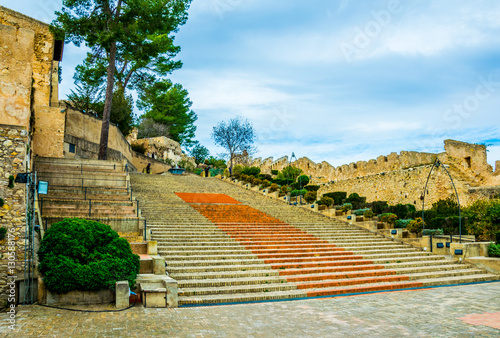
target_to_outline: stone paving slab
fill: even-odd
[[[500,282],[397,292],[388,292],[354,296],[281,302],[169,309],[154,309],[137,306],[126,311],[114,313],[83,313],[35,306],[21,306],[16,316],[16,326],[14,332],[8,328],[8,313],[0,313],[0,337],[117,337],[121,336],[134,337],[158,336],[171,337],[397,337],[401,336],[424,337],[500,337],[498,326],[500,317]]]

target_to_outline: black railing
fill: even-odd
[[[70,185],[67,187],[79,187],[83,189],[84,187],[91,188],[117,188],[115,189],[123,188],[130,189],[130,182],[125,176],[121,179],[112,179],[96,178],[74,177],[64,176],[58,175],[56,176],[45,173],[38,174],[38,179],[40,180],[49,182],[49,188],[50,185],[59,186],[66,186],[68,185],[52,183],[56,180],[69,180],[73,182],[77,182],[77,185]],[[126,183],[124,187],[114,187],[98,185],[92,185],[88,183],[93,181],[118,182]],[[84,183],[87,182],[87,184]]]
[[[44,205],[49,201],[88,201],[88,216],[92,218],[92,206],[94,203],[94,207],[97,204],[101,205],[104,203],[132,203],[132,207],[135,201],[121,200],[99,199],[100,200],[69,198],[40,198],[40,214],[44,218],[43,213]],[[135,210],[136,214],[136,217],[139,217],[139,202],[140,201],[136,200],[136,206]]]
[[[115,163],[111,164],[107,164],[77,163],[66,163],[48,162],[37,160],[39,161],[35,161],[35,169],[37,165],[50,165],[51,167],[55,166],[59,166],[72,167],[76,169],[79,169],[81,173],[89,170],[85,170],[85,168],[90,169],[98,168],[111,169],[111,167],[115,172],[118,168],[119,172],[129,172],[130,170],[128,163],[124,164],[125,165]]]

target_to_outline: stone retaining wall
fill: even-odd
[[[19,173],[26,171],[25,167],[26,149],[28,138],[27,131],[22,127],[14,126],[0,125],[0,168],[0,196],[4,201],[4,206],[0,208],[0,227],[5,227],[8,231],[5,239],[0,242],[0,302],[3,303],[8,299],[8,283],[23,275],[24,245],[25,207],[25,199],[26,193],[24,184],[14,183],[14,188],[8,188],[9,176],[15,176]]]

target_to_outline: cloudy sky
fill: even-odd
[[[405,150],[422,151],[435,153],[443,151],[443,140],[450,138],[467,142],[488,144],[490,164],[500,159],[500,2],[496,0],[481,1],[449,0],[432,1],[342,0],[321,1],[299,0],[193,0],[188,23],[177,33],[176,42],[183,49],[179,56],[185,65],[172,75],[172,80],[182,84],[189,91],[198,120],[197,139],[215,155],[223,150],[214,146],[210,138],[211,129],[218,122],[238,115],[250,119],[258,133],[258,157],[305,156],[317,162],[325,160],[336,166]],[[53,20],[52,12],[61,6],[61,0],[0,0],[3,5],[46,22]],[[67,44],[63,62],[63,81],[60,98],[64,98],[72,87],[72,70],[84,58],[85,52]]]

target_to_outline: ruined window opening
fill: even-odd
[[[55,42],[54,49],[54,53],[53,60],[56,61],[62,61],[63,51],[64,45],[64,41],[60,40],[56,40]]]
[[[76,153],[76,145],[74,144],[69,144],[69,152],[72,153]]]
[[[466,157],[465,160],[465,167],[466,169],[470,169],[471,167],[471,157],[469,156],[470,157]]]

